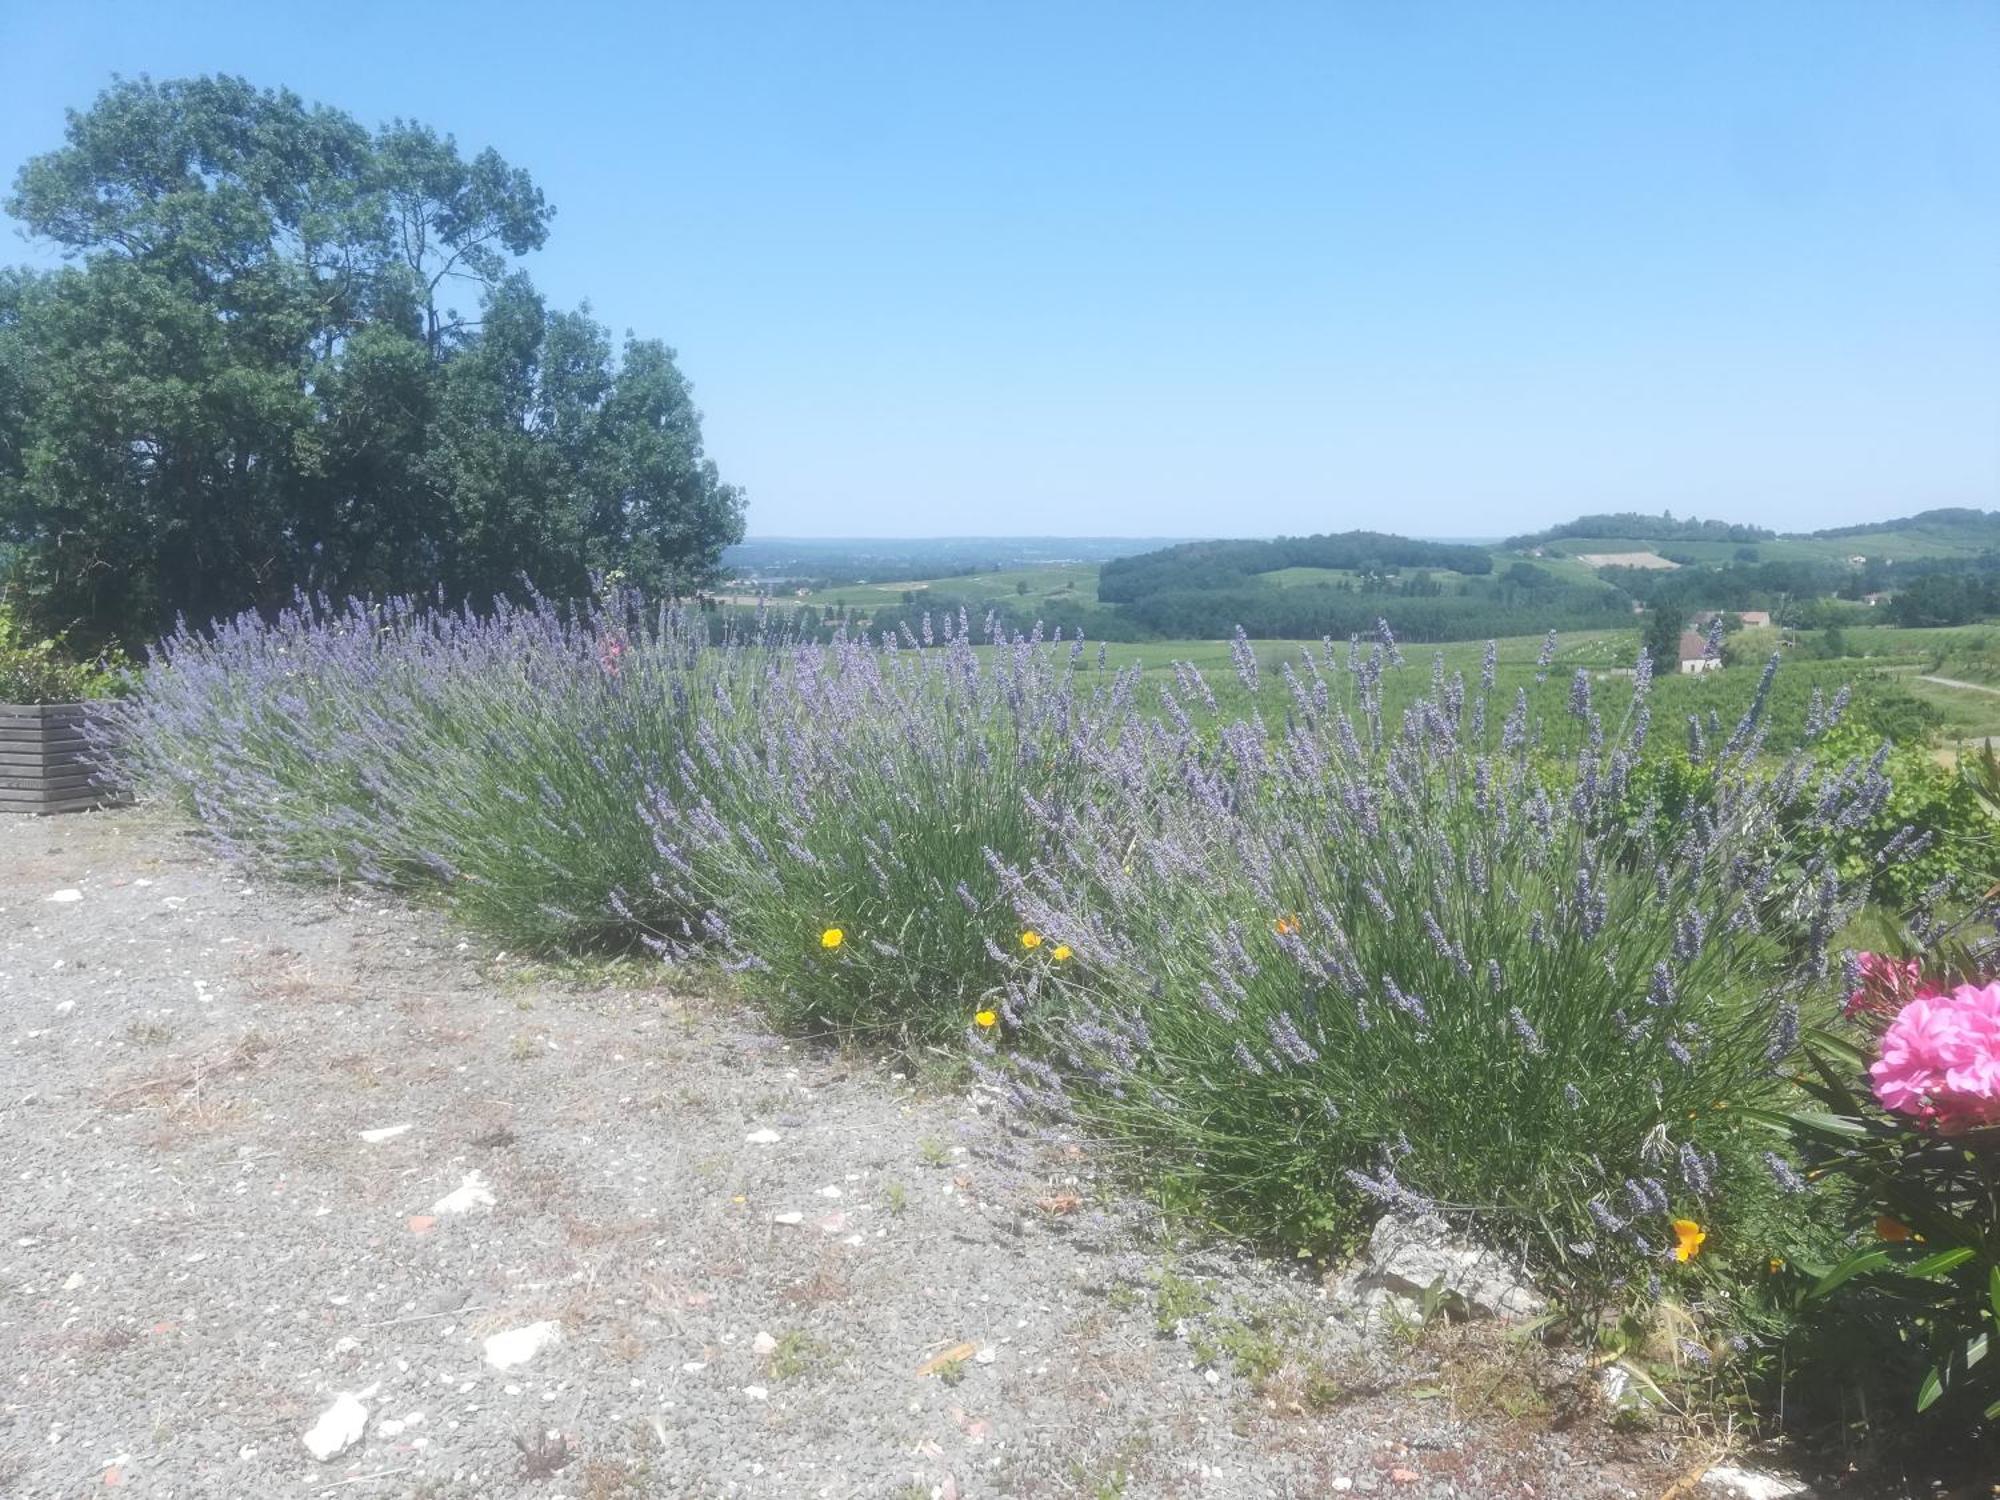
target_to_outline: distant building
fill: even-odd
[[[1771,615],[1766,611],[1747,610],[1736,612],[1743,626],[1750,628],[1768,628],[1772,623]]]
[[[1698,627],[1705,628],[1712,625],[1717,619],[1733,614],[1743,627],[1769,627],[1772,622],[1771,615],[1766,611],[1753,610],[1735,611],[1711,611],[1700,612],[1693,616],[1693,623]]]
[[[1709,657],[1707,650],[1707,639],[1697,632],[1687,631],[1681,635],[1679,647],[1679,670],[1681,674],[1692,675],[1719,669],[1722,664],[1719,657]]]
[[[1864,555],[1851,555],[1846,560],[1849,565],[1853,567],[1861,567],[1865,565],[1869,559]]]
[[[1862,595],[1862,602],[1869,607],[1873,608],[1887,602],[1892,596],[1887,592],[1872,592]]]

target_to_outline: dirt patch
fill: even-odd
[[[1592,568],[1621,567],[1654,570],[1671,570],[1677,568],[1678,564],[1652,551],[1633,551],[1633,552],[1577,554],[1578,560]]]

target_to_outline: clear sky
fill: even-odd
[[[837,3],[189,3],[185,0],[0,0],[0,174],[59,142],[64,106],[84,105],[112,74],[234,72],[345,108],[368,124],[412,115],[529,169],[560,213],[532,274],[554,298],[676,346],[706,414],[710,451],[749,495],[753,535],[1269,534],[1366,527],[1433,535],[1500,535],[1596,509],[1670,510],[1794,528],[1841,524],[1940,505],[2000,506],[2000,2],[1757,3],[1243,3]]]

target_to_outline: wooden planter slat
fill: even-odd
[[[94,766],[86,722],[92,711],[90,705],[0,705],[0,813],[50,814],[96,808],[124,799]]]
[[[88,747],[80,745],[42,749],[26,746],[12,746],[0,741],[0,768],[17,767],[52,768],[69,765],[87,766],[93,763]]]

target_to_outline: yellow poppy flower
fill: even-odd
[[[989,1029],[997,1025],[998,1015],[994,1010],[986,1009],[975,1013],[974,1021],[979,1027]]]
[[[1058,944],[1052,951],[1052,958],[1058,962],[1067,961],[1072,955],[1072,950],[1066,944]]]
[[[1686,1219],[1675,1219],[1672,1224],[1677,1241],[1674,1253],[1677,1261],[1684,1263],[1698,1255],[1707,1236],[1696,1221]]]
[[[1769,1259],[1768,1266],[1769,1272],[1774,1275],[1781,1273],[1786,1267],[1786,1261],[1781,1257],[1774,1256]]]
[[[1023,948],[1031,951],[1040,947],[1043,941],[1041,935],[1031,929],[1020,933],[1020,942]]]
[[[829,927],[821,933],[820,942],[822,948],[830,951],[840,948],[844,941],[845,935],[842,929],[835,927]]]
[[[1299,918],[1295,915],[1282,915],[1275,919],[1272,930],[1279,936],[1285,936],[1296,935],[1300,930]]]

